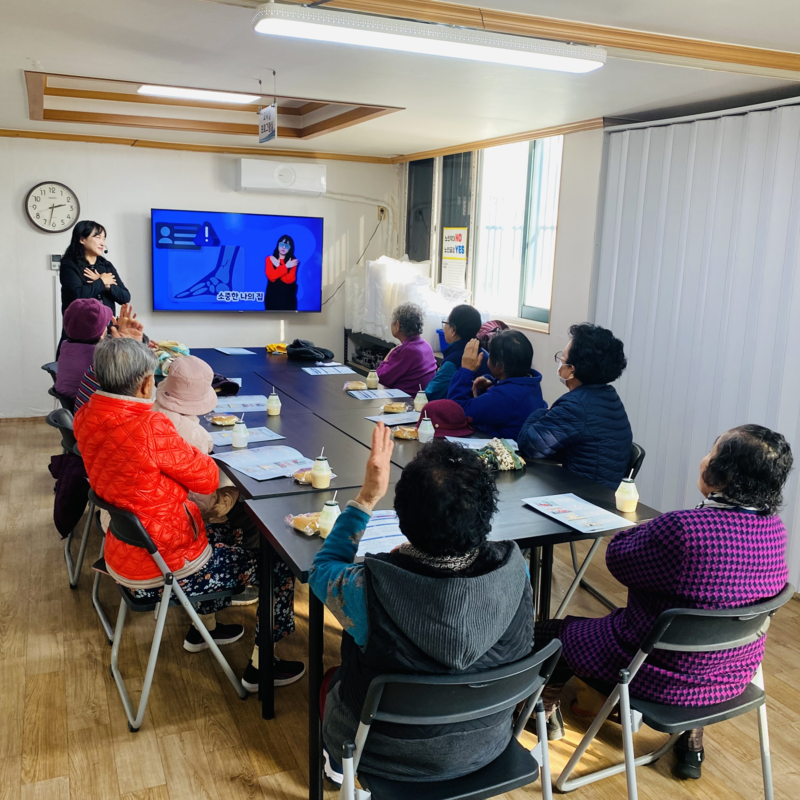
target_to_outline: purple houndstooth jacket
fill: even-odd
[[[617,683],[619,670],[627,666],[660,613],[671,608],[733,608],[753,604],[778,594],[786,583],[788,572],[785,560],[787,532],[780,518],[743,510],[708,507],[667,513],[650,522],[618,533],[608,546],[606,560],[610,572],[628,588],[628,605],[601,619],[580,619],[567,617],[561,631],[564,657],[579,677]],[[708,653],[679,653],[661,650],[652,651],[630,686],[633,697],[674,705],[697,706],[711,705],[738,696],[752,679],[764,655],[765,638],[737,649]]]

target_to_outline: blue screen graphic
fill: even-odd
[[[323,218],[152,209],[153,310],[188,311],[234,311],[321,312]]]

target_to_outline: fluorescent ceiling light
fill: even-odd
[[[265,34],[447,57],[524,67],[580,73],[590,72],[603,66],[607,53],[602,49],[435,24],[429,24],[369,15],[268,3],[259,7],[253,21],[256,32]]]
[[[260,95],[252,95],[186,88],[155,85],[143,85],[138,89],[138,93],[146,95],[172,98],[243,104],[255,102],[260,99]]]

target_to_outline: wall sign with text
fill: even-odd
[[[468,227],[443,227],[442,232],[442,277],[441,281],[444,285],[465,289],[466,277]]]

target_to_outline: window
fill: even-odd
[[[563,137],[559,136],[485,149],[482,153],[479,174],[477,239],[473,275],[474,302],[477,307],[488,309],[493,315],[517,317],[547,323],[549,319],[552,288]]]
[[[432,198],[434,175],[434,158],[409,163],[408,170],[407,213],[406,240],[406,251],[411,261],[425,261],[430,258],[431,241]]]

